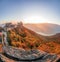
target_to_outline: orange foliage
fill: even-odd
[[[18,47],[19,48],[23,48],[28,50],[29,49],[35,49],[33,48],[38,49],[51,53],[53,53],[60,54],[60,43],[59,39],[56,40],[54,39],[49,38],[51,39],[48,38],[48,41],[46,37],[45,38],[42,36],[38,37],[40,36],[38,35],[32,31],[28,29],[27,30],[24,26],[23,28],[18,27],[13,29],[9,31],[8,32],[8,37],[10,38],[11,46]],[[58,42],[57,43],[57,41],[58,41]]]

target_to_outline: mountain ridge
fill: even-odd
[[[49,23],[39,23],[37,24],[24,24],[25,28],[26,26],[27,28],[32,30],[40,34],[47,36],[53,35],[57,33],[60,33],[60,25]]]

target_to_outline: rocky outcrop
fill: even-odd
[[[60,61],[60,59],[57,55],[53,54],[51,54],[38,50],[29,50],[27,51],[21,48],[22,49],[13,48],[15,47],[7,46],[9,47],[4,47],[4,53],[1,53],[0,55],[0,59],[1,57],[2,61],[9,62],[57,62],[59,59]]]

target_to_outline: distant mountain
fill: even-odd
[[[27,28],[32,30],[40,34],[45,35],[53,35],[57,33],[60,33],[60,25],[48,23],[41,23],[39,24],[26,24],[23,26],[27,27]]]

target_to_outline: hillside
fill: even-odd
[[[40,36],[38,35],[34,32],[28,29],[23,26],[17,26],[17,27],[13,29],[8,31],[8,38],[7,38],[10,45],[20,48],[19,47],[25,48],[23,49],[29,49],[36,48],[40,45],[40,41],[41,43],[43,39],[37,36]]]
[[[40,35],[29,29],[28,29],[22,25],[18,25],[18,26],[12,29],[7,32],[8,36],[7,41],[8,39],[9,45],[12,45],[10,46],[14,47],[22,48],[28,50],[33,49],[37,49],[42,50],[49,53],[54,53],[60,55],[60,44],[59,35],[58,38],[54,38],[58,36],[57,35],[53,36],[44,36]]]

